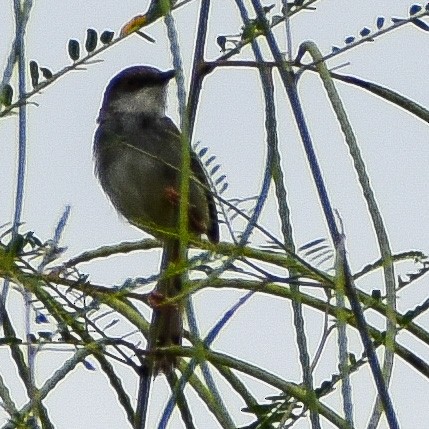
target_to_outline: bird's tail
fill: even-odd
[[[153,352],[153,374],[156,375],[161,371],[167,375],[171,374],[176,364],[176,357],[167,355],[158,354],[156,350],[161,347],[166,347],[174,345],[181,345],[182,341],[183,331],[182,308],[180,303],[176,302],[171,304],[165,303],[166,299],[172,298],[182,291],[182,278],[180,274],[170,273],[174,270],[174,266],[179,260],[179,254],[180,244],[178,240],[169,240],[164,243],[160,278],[152,294],[152,302],[153,312],[150,330],[149,341],[149,351]]]

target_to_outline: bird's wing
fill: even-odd
[[[218,215],[215,200],[213,194],[212,187],[208,179],[205,169],[196,153],[191,150],[191,163],[190,167],[193,175],[202,185],[204,187],[209,211],[210,225],[208,226],[207,235],[210,240],[215,243],[219,243],[219,234]],[[170,133],[174,133],[177,138],[181,139],[181,134],[179,130],[171,119],[165,116],[162,120],[164,127],[164,129]]]

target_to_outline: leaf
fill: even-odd
[[[377,28],[380,29],[383,27],[385,20],[385,18],[383,17],[378,17],[376,23]]]
[[[85,48],[88,53],[93,51],[96,49],[98,40],[98,36],[97,31],[91,28],[87,30],[87,35],[85,43]]]
[[[226,45],[227,39],[226,37],[221,35],[217,37],[216,42],[219,46],[220,47],[222,52],[225,52],[226,50]]]
[[[353,76],[346,76],[331,72],[331,74],[334,78],[350,84],[358,86],[393,103],[411,113],[429,124],[429,110],[407,98],[385,87],[379,85],[372,82],[360,79]]]
[[[0,91],[0,104],[5,105],[3,106],[8,106],[12,103],[13,93],[13,88],[8,84],[4,84]]]
[[[222,175],[215,181],[215,185],[219,185],[220,183],[226,179],[226,175]]]
[[[371,292],[371,297],[376,300],[378,301],[381,300],[381,291],[378,289],[373,289]]]
[[[248,24],[242,27],[242,31],[241,38],[244,41],[250,41],[254,39],[258,36],[262,34],[263,34],[263,26],[259,21],[258,19],[252,19],[254,20],[250,20]]]
[[[30,244],[33,247],[37,246],[41,247],[43,244],[41,240],[37,237],[35,236],[33,231],[30,231],[25,234],[25,236],[26,242]]]
[[[15,256],[19,254],[23,251],[24,248],[26,243],[23,235],[21,234],[16,234],[16,236],[12,238],[5,248],[5,252],[11,254]]]
[[[37,62],[32,60],[29,64],[30,72],[31,79],[33,88],[37,86],[39,82],[39,68]]]
[[[216,159],[216,157],[217,156],[213,155],[211,156],[205,161],[205,165],[206,167]]]
[[[326,239],[324,238],[321,238],[314,240],[299,247],[298,251],[301,252],[317,245],[321,243],[326,241]]]
[[[88,361],[87,360],[83,360],[83,363],[86,369],[93,371],[95,371],[96,368]]]
[[[203,148],[199,151],[198,155],[200,158],[204,156],[207,153],[208,149],[209,148],[205,147]]]
[[[331,248],[326,244],[323,244],[323,245],[315,247],[312,249],[305,252],[305,256],[308,257],[313,256],[311,255],[316,254],[314,258],[312,259],[318,259],[318,258],[327,254],[332,254]]]
[[[273,4],[269,6],[264,6],[263,9],[264,13],[267,14],[275,7],[275,4]]]
[[[329,393],[334,391],[334,387],[332,383],[330,381],[326,380],[321,383],[320,387],[316,388],[315,391],[316,395],[320,396],[325,395]]]
[[[371,31],[368,27],[364,27],[360,32],[360,35],[363,37],[365,37],[369,35]]]
[[[120,319],[114,319],[112,320],[107,324],[103,327],[103,332],[106,332],[106,330],[118,324],[119,320]]]
[[[228,188],[228,184],[226,181],[222,186],[219,191],[219,194],[221,194]]]
[[[350,36],[346,38],[345,41],[346,44],[350,44],[354,42],[355,41],[355,37],[354,36]]]
[[[101,35],[100,37],[100,41],[104,44],[108,44],[112,41],[114,36],[114,32],[109,30],[105,30]]]
[[[74,39],[70,39],[68,43],[68,53],[70,57],[73,61],[77,61],[79,59],[80,55],[80,46],[78,41]]]
[[[429,31],[429,25],[425,23],[425,22],[421,20],[416,18],[417,19],[413,19],[411,22],[419,28],[425,31]]]
[[[219,170],[220,166],[220,164],[218,164],[212,168],[210,172],[211,177],[212,176]]]
[[[37,331],[39,338],[49,341],[51,341],[53,336],[53,333],[50,331]]]
[[[410,16],[414,15],[421,11],[422,10],[422,6],[418,4],[415,4],[410,7],[409,12]]]
[[[120,31],[121,36],[125,36],[135,31],[148,24],[149,20],[147,15],[137,15],[128,22],[122,27],[121,32]]]
[[[36,315],[35,320],[36,324],[42,324],[47,323],[49,322],[46,316],[42,313],[38,312]]]
[[[405,22],[408,20],[403,18],[397,18],[393,17],[392,16],[391,21],[395,24],[403,22]]]
[[[272,21],[272,26],[275,26],[276,25],[284,19],[285,18],[281,15],[274,15],[272,18],[271,23]]]
[[[53,76],[52,72],[48,68],[42,67],[41,66],[40,71],[41,71],[44,78],[48,80],[52,78]]]
[[[399,289],[407,285],[408,283],[408,282],[404,280],[399,276],[398,277],[398,289]]]

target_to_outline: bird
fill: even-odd
[[[98,126],[94,135],[93,152],[95,163],[95,172],[104,191],[117,211],[132,224],[158,238],[162,243],[163,249],[160,278],[151,296],[153,312],[147,348],[153,354],[153,375],[161,373],[171,374],[177,363],[175,357],[156,353],[156,348],[182,344],[183,328],[181,303],[163,304],[164,300],[175,296],[182,291],[182,275],[170,275],[166,272],[169,266],[178,262],[180,245],[178,235],[182,157],[182,134],[166,112],[168,82],[176,75],[175,70],[162,71],[149,65],[137,65],[126,68],[113,77],[106,87],[97,120]],[[188,231],[195,236],[205,235],[213,243],[219,243],[219,225],[215,199],[203,166],[198,156],[190,149],[191,154],[188,209]]]

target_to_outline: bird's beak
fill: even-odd
[[[162,72],[162,77],[165,82],[167,82],[172,79],[172,78],[176,76],[176,71],[173,69],[168,71]]]

